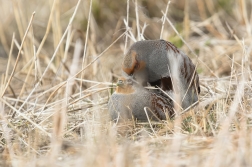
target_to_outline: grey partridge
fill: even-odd
[[[190,58],[171,43],[167,41],[163,40],[147,40],[134,43],[129,49],[123,59],[122,68],[125,73],[129,75],[133,75],[134,78],[144,86],[148,84],[159,87],[167,93],[173,99],[178,94],[180,95],[181,99],[180,103],[183,109],[187,108],[192,104],[198,101],[198,94],[200,93],[199,78],[197,73],[195,70],[195,66],[192,62]]]
[[[149,119],[157,121],[158,120],[165,120],[166,116],[173,117],[174,113],[172,104],[170,98],[165,98],[157,94],[152,92],[138,84],[138,83],[130,78],[120,78],[117,83],[117,87],[115,92],[112,95],[108,103],[108,107],[110,115],[113,120],[128,120],[133,118],[142,121],[147,121],[147,117],[144,109],[146,106],[146,109]]]

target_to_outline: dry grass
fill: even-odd
[[[179,0],[169,3],[165,1],[137,0],[133,1],[85,0],[64,1],[56,0],[39,1],[17,0],[7,1],[1,0],[0,5],[1,10],[0,35],[0,122],[0,166],[212,166],[252,166],[252,135],[251,131],[252,121],[251,57],[252,3],[244,0]],[[172,42],[189,55],[197,66],[200,77],[201,91],[199,105],[193,109],[179,117],[180,121],[172,120],[156,123],[142,123],[138,122],[120,127],[109,121],[107,111],[107,102],[113,90],[113,84],[121,74],[120,64],[124,53],[130,44],[137,40],[143,39],[156,39],[161,37]]]

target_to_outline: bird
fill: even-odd
[[[198,95],[200,92],[199,77],[196,71],[196,67],[188,56],[171,43],[162,39],[157,40],[147,40],[135,42],[128,50],[124,56],[122,64],[122,69],[124,74],[126,73],[127,76],[132,76],[136,80],[143,86],[149,85],[159,87],[174,101],[178,95],[180,98],[180,104],[183,109],[187,109],[192,104],[198,101]]]
[[[120,122],[134,119],[140,121],[147,121],[149,117],[149,119],[155,121],[166,120],[168,116],[169,118],[173,118],[175,113],[174,112],[172,104],[170,99],[162,97],[162,96],[152,92],[145,88],[130,77],[122,77],[118,79],[117,86],[115,92],[111,96],[108,103],[108,108],[111,119],[115,121],[119,120]],[[148,118],[146,115],[147,112]]]

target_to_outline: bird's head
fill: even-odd
[[[137,51],[133,49],[132,49],[128,51],[128,52],[124,57],[123,63],[122,65],[122,69],[127,75],[131,76],[137,80],[140,84],[145,86],[147,82],[148,74],[147,76],[146,62],[143,58],[143,56],[139,55]]]
[[[139,71],[144,70],[146,66],[146,63],[142,60],[141,59],[141,58],[135,50],[129,50],[127,54],[124,57],[122,67],[123,71],[129,75],[133,75]]]
[[[116,90],[117,93],[129,94],[134,92],[133,84],[133,80],[130,78],[126,78],[122,77],[118,79]]]

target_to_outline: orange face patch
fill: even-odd
[[[117,93],[126,94],[130,94],[134,92],[134,88],[133,90],[132,85],[134,83],[130,82],[127,82],[129,81],[125,78],[120,78],[117,83],[116,91]]]
[[[128,56],[130,56],[131,62],[130,66],[129,64],[128,66],[128,61],[126,64],[125,60],[126,62],[126,58],[124,59],[124,63],[122,67],[123,71],[127,73],[129,75],[135,74],[134,73],[134,72],[142,69],[145,68],[145,64],[146,65],[144,61],[138,61],[137,58],[137,54],[136,52],[132,50],[129,55],[125,55]]]
[[[137,57],[137,53],[136,52],[132,50],[133,51],[129,51],[131,52],[125,56],[124,61],[122,67],[123,71],[127,73],[129,75],[133,74],[134,72],[135,67],[137,64],[138,63],[136,57]]]
[[[122,86],[117,86],[116,89],[116,93],[126,94],[130,94],[134,92],[134,88],[133,90],[132,86],[120,87]]]
[[[140,61],[138,66],[137,70],[141,70],[145,68],[146,64],[144,61]]]

